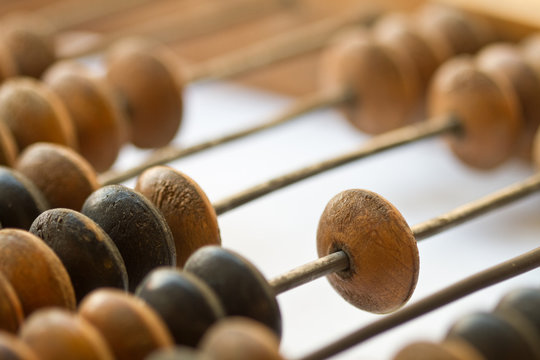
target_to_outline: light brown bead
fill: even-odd
[[[5,122],[15,137],[19,150],[22,150],[31,144],[40,141],[56,143],[76,148],[77,144],[75,132],[72,122],[64,105],[55,93],[42,83],[29,78],[15,78],[4,83],[0,89],[0,119]]]
[[[388,46],[376,43],[369,33],[362,31],[357,31],[344,36],[327,51],[322,60],[322,88],[330,88],[334,87],[343,88],[351,93],[352,98],[344,104],[342,108],[347,119],[357,128],[367,133],[378,134],[399,127],[416,120],[419,91],[419,76],[410,58],[402,57]]]
[[[115,358],[119,360],[130,360],[143,359],[152,352],[162,348],[172,347],[174,342],[170,333],[158,314],[141,300],[129,294],[118,290],[108,289],[101,289],[90,293],[79,306],[79,314],[96,328],[104,337]]]
[[[21,328],[20,333],[20,338],[37,354],[39,354],[41,360],[75,359],[84,360],[112,360],[113,356],[101,334],[89,323],[81,317],[67,311],[59,309],[45,309],[37,312],[27,319]]]
[[[123,42],[112,48],[107,57],[107,76],[121,100],[130,123],[131,140],[135,146],[146,148],[151,148],[165,146],[174,138],[181,124],[183,107],[182,96],[182,85],[174,68],[174,57],[164,48],[141,41],[133,40]]]
[[[0,271],[0,330],[2,330],[15,333],[18,329],[23,320],[23,313],[21,304],[13,287],[10,283]],[[1,343],[1,336],[0,341]]]
[[[122,113],[108,84],[96,76],[91,74],[89,70],[79,64],[75,65],[71,62],[63,62],[56,65],[45,74],[45,80],[58,95],[66,106],[75,126],[76,130],[80,153],[99,172],[109,169],[115,161],[123,144],[127,141],[127,122]]]
[[[523,122],[524,130],[519,141],[517,152],[523,158],[530,160],[532,153],[532,145],[535,133],[540,123],[540,84],[540,78],[531,66],[527,63],[517,47],[509,44],[498,43],[484,48],[478,55],[476,59],[476,63],[480,69],[495,77],[502,82],[508,82],[516,94],[521,111]]]
[[[5,165],[10,167],[14,166],[18,153],[17,146],[13,135],[9,129],[4,123],[0,121],[0,165]]]
[[[408,225],[397,209],[381,196],[365,190],[349,190],[340,193],[330,200],[320,219],[317,235],[317,249],[319,258],[342,249],[349,257],[349,269],[332,274],[327,277],[331,284],[342,297],[358,308],[375,313],[388,313],[402,306],[411,296],[416,285],[419,269],[419,259],[416,241]]]
[[[73,288],[68,274],[61,262],[51,249],[40,239],[26,231],[11,229],[2,229],[0,233],[0,270],[12,285],[21,303],[25,317],[29,315],[36,310],[44,307],[55,306],[71,309],[75,309],[75,297]]]
[[[169,225],[175,241],[177,261],[177,266],[182,267],[189,256],[199,248],[206,245],[220,245],[221,241],[217,217],[213,207],[206,195],[196,182],[181,172],[165,166],[156,166],[145,171],[138,179],[135,189],[147,197],[161,212]]]
[[[524,57],[529,64],[534,68],[536,73],[540,75],[540,34],[534,34],[524,39],[520,46],[521,47],[521,51]]]
[[[269,329],[260,323],[248,318],[234,317],[230,317],[219,322],[209,329],[201,341],[200,348],[203,353],[216,360],[249,360],[253,359],[266,360],[280,360],[284,359],[279,353],[279,342],[275,334]]]
[[[23,342],[17,337],[8,333],[0,331],[0,359],[7,360],[39,360],[35,353]]]
[[[20,156],[16,165],[16,169],[26,176],[42,191],[52,208],[67,208],[79,211],[87,197],[100,187],[96,175],[90,164],[78,154],[69,148],[55,144],[45,143],[36,143],[27,148]]]
[[[465,163],[471,166],[482,169],[489,169],[499,165],[510,157],[515,151],[522,128],[521,116],[516,96],[509,84],[503,82],[477,69],[472,59],[467,57],[460,57],[447,62],[437,71],[432,82],[429,95],[429,109],[430,115],[435,121],[439,117],[453,116],[461,123],[462,131],[458,134],[451,134],[447,136],[447,140],[454,154]]]
[[[424,341],[416,342],[408,345],[399,351],[393,358],[395,360],[486,360],[473,348],[464,341],[458,340],[452,340],[441,343],[441,344]]]
[[[56,61],[54,42],[50,36],[51,30],[45,23],[39,21],[34,17],[13,15],[15,16],[4,17],[0,35],[0,40],[1,46],[6,50],[15,71],[15,75],[39,78],[48,67]]]

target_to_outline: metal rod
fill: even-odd
[[[270,286],[273,288],[276,295],[292,289],[311,281],[334,272],[347,270],[349,266],[349,259],[346,253],[342,251],[338,251],[306,264],[298,267],[269,281]]]
[[[412,230],[418,242],[426,238],[458,225],[466,221],[477,217],[485,213],[503,206],[525,197],[530,194],[540,190],[540,173],[536,173],[525,180],[509,186],[479,199],[457,208],[443,215],[413,226]]]
[[[458,120],[452,117],[445,117],[440,119],[421,122],[388,132],[384,134],[374,137],[366,142],[363,146],[356,150],[341,155],[303,168],[267,181],[232,196],[224,199],[214,204],[215,211],[219,215],[236,208],[248,202],[256,199],[271,192],[282,188],[307,178],[356,160],[370,156],[399,146],[451,132],[458,131],[461,127]]]
[[[540,247],[526,253],[499,264],[466,278],[404,308],[386,316],[344,337],[298,359],[301,360],[315,360],[324,359],[344,351],[373,337],[450,303],[468,295],[472,293],[534,269],[540,266]]]
[[[205,141],[186,148],[169,147],[163,148],[157,151],[147,160],[136,166],[121,172],[108,171],[100,175],[100,182],[104,185],[116,184],[125,181],[138,175],[150,167],[165,164],[189,155],[248,136],[266,130],[282,125],[301,116],[322,108],[329,107],[347,100],[351,96],[345,91],[341,89],[335,91],[318,92],[301,98],[283,112],[262,124],[253,126],[246,129]]]

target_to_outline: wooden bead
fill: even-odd
[[[169,167],[157,166],[147,170],[138,178],[135,189],[147,197],[161,212],[169,225],[175,241],[177,260],[177,266],[182,267],[189,256],[200,247],[207,245],[221,245],[221,239],[216,214],[212,205],[204,192],[197,183],[186,175]]]
[[[167,265],[174,266],[176,261],[176,254],[172,234],[164,218],[151,202],[139,193],[120,185],[111,185],[100,188],[90,195],[83,205],[81,212],[96,222],[111,238],[118,248],[123,259],[128,273],[129,288],[132,292],[145,276],[154,268]]]
[[[54,253],[41,239],[26,231],[11,229],[1,229],[0,234],[0,270],[12,285],[21,303],[25,317],[40,308],[50,306],[58,306],[74,310],[76,302],[73,288],[68,274],[58,257]]]
[[[494,44],[483,49],[477,56],[476,63],[480,69],[497,78],[500,82],[508,81],[516,94],[521,111],[524,129],[519,142],[517,151],[520,156],[526,159],[530,160],[532,152],[532,146],[535,134],[540,122],[540,102],[537,100],[540,93],[540,78],[529,64],[524,59],[517,47],[507,44]]]
[[[521,52],[526,60],[535,70],[536,74],[540,74],[540,34],[534,34],[525,38],[521,45]]]
[[[345,116],[355,127],[369,134],[378,134],[402,126],[415,120],[414,114],[417,110],[419,91],[419,76],[410,59],[401,57],[388,46],[376,43],[368,32],[358,31],[344,37],[326,52],[323,58],[322,77],[322,88],[343,87],[351,92],[352,98],[344,104],[343,109]]]
[[[94,191],[99,188],[99,185],[95,171],[87,161],[74,151],[69,148],[60,145],[48,143],[37,143],[27,147],[20,156],[16,165],[16,169],[30,179],[42,192],[52,208],[67,208],[79,211],[87,197]]]
[[[72,122],[64,105],[55,93],[42,83],[29,78],[17,78],[6,81],[0,89],[0,119],[5,122],[13,134],[19,149],[22,150],[31,144],[39,141],[57,143],[73,148],[77,147],[76,135]]]
[[[284,359],[279,353],[279,340],[273,332],[265,326],[258,322],[247,318],[235,317],[231,317],[221,321],[208,330],[201,342],[200,347],[204,354],[208,354],[210,358],[218,360],[248,360],[252,359],[269,360],[280,360]]]
[[[439,344],[425,341],[416,342],[408,345],[399,351],[393,358],[395,360],[485,360],[483,356],[466,342],[458,339],[457,339]]]
[[[256,320],[264,324],[274,331],[280,337],[282,330],[281,314],[273,290],[258,269],[246,259],[234,252],[217,246],[206,246],[196,251],[188,260],[185,265],[184,270],[193,273],[208,284],[215,292],[222,303],[228,316],[245,316]]]
[[[445,58],[448,59],[459,54],[472,54],[489,42],[494,40],[497,36],[479,19],[473,19],[456,9],[438,4],[429,4],[422,7],[415,20],[422,34],[427,41],[432,43],[434,47],[438,44],[446,44],[451,51]]]
[[[17,146],[13,135],[9,129],[4,123],[0,121],[0,165],[3,165],[11,167],[14,166],[18,153]]]
[[[497,305],[495,311],[503,311],[506,313],[510,314],[515,318],[520,318],[528,322],[533,328],[536,334],[540,334],[540,292],[538,289],[528,288],[518,289],[510,292],[501,299]]]
[[[39,360],[35,353],[23,342],[15,336],[5,332],[0,331],[0,359],[9,360]]]
[[[182,85],[179,81],[179,77],[174,68],[174,57],[163,48],[143,41],[132,40],[123,42],[114,46],[107,56],[107,77],[115,88],[123,102],[131,125],[131,140],[137,147],[148,148],[165,146],[175,137],[181,123],[183,107],[182,98]]]
[[[49,208],[49,204],[39,189],[25,176],[17,171],[4,167],[0,166],[0,224],[3,228],[8,227],[18,228],[27,230],[38,215]]]
[[[37,312],[27,319],[20,331],[20,338],[43,360],[73,359],[90,360],[112,360],[113,356],[101,334],[89,323],[81,317],[64,310],[58,309],[46,309]]]
[[[509,85],[475,68],[473,61],[465,56],[448,61],[437,71],[432,82],[429,97],[429,108],[430,116],[435,120],[440,116],[454,116],[462,124],[462,133],[447,135],[447,140],[452,150],[457,157],[468,165],[482,169],[489,169],[499,165],[510,157],[515,151],[522,126],[516,95]]]
[[[146,360],[202,360],[213,360],[211,358],[197,350],[186,346],[175,346],[177,347],[159,350],[154,352],[147,357]]]
[[[51,32],[47,25],[34,18],[14,16],[4,19],[0,38],[0,42],[9,56],[16,75],[21,75],[39,78],[48,67],[56,61],[54,41],[47,34]]]
[[[152,352],[158,349],[172,347],[174,343],[171,335],[159,315],[141,300],[132,295],[114,289],[102,289],[93,292],[85,298],[79,307],[79,315],[93,325],[104,337],[115,358],[119,360],[129,360],[144,359]]]
[[[466,341],[474,347],[487,359],[499,360],[512,359],[535,359],[534,352],[526,341],[514,327],[497,315],[488,313],[475,313],[466,316],[458,320],[449,331],[447,335],[447,339],[461,339]]]
[[[97,77],[92,75],[89,70],[78,64],[75,65],[71,62],[63,62],[56,65],[45,74],[45,82],[51,86],[52,90],[56,92],[65,105],[73,121],[76,130],[80,153],[98,172],[102,172],[110,168],[115,161],[123,144],[127,141],[127,122],[120,109],[108,84]]]
[[[23,320],[23,315],[22,306],[13,287],[10,283],[0,271],[0,334],[4,331],[15,333],[18,329]],[[0,349],[0,354],[3,352]],[[0,344],[2,338],[0,337]]]
[[[441,42],[437,43],[431,43],[424,38],[417,27],[412,18],[404,14],[394,13],[383,17],[374,27],[374,35],[378,41],[390,47],[404,57],[409,56],[419,75],[420,79],[420,86],[424,92],[430,80],[432,75],[438,66],[447,59],[447,54],[452,50],[448,49],[449,44]]]
[[[87,294],[98,287],[113,287],[128,290],[128,278],[124,262],[117,247],[108,235],[94,221],[82,214],[72,210],[58,208],[46,211],[36,218],[31,227],[30,232],[42,239],[56,254],[60,258],[72,281],[77,301],[78,302]]]
[[[411,296],[416,285],[419,269],[419,257],[415,239],[405,220],[396,208],[379,195],[365,190],[349,190],[340,193],[330,200],[321,217],[317,233],[317,247],[319,258],[342,249],[348,256],[350,264],[348,270],[335,273],[327,276],[330,283],[343,298],[358,308],[375,313],[388,313],[402,306]]]
[[[160,268],[151,272],[143,281],[137,289],[136,295],[142,299],[158,313],[167,325],[176,343],[195,347],[207,329],[216,321],[225,315],[223,308],[215,293],[202,281],[195,276],[172,268]]]

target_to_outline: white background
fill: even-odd
[[[410,225],[426,220],[532,174],[532,169],[520,161],[511,162],[494,171],[480,172],[467,168],[452,156],[442,139],[432,139],[356,162],[288,187],[223,215],[219,219],[223,245],[242,254],[255,263],[268,278],[316,258],[315,236],[319,217],[329,199],[342,190],[354,188],[364,188],[379,193],[393,203],[402,213]],[[306,116],[288,125],[178,161],[172,165],[197,180],[211,200],[215,201],[272,177],[359,146],[368,137],[355,131],[337,111],[330,109]],[[421,263],[419,282],[411,303],[470,274],[534,248],[540,244],[539,196],[534,196],[420,243],[419,248]],[[380,317],[354,308],[339,297],[324,278],[279,296],[284,325],[282,352],[287,357],[300,356]],[[207,83],[190,86],[186,93],[186,117],[175,143],[187,145],[264,120],[284,107],[293,100],[225,83]],[[388,359],[407,343],[422,339],[440,340],[453,322],[462,315],[479,310],[490,310],[505,291],[523,286],[540,286],[539,271],[534,271],[478,293],[376,338],[339,355],[335,359]],[[122,167],[143,159],[144,152],[126,148],[117,166]]]

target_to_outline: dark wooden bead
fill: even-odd
[[[14,288],[0,271],[0,330],[16,333],[23,320],[23,313],[22,306]]]
[[[79,306],[79,315],[93,325],[103,336],[116,360],[142,360],[155,350],[173,347],[173,339],[164,322],[155,311],[141,300],[130,294],[115,289],[100,289],[89,294]]]
[[[135,189],[147,197],[161,212],[169,225],[175,241],[177,260],[177,266],[182,267],[191,254],[199,248],[206,245],[220,245],[221,241],[216,214],[212,205],[204,192],[195,181],[179,171],[163,166],[158,166],[147,170],[138,179]]]
[[[17,337],[8,333],[0,331],[0,359],[7,360],[40,360],[37,356],[28,345],[27,345]]]
[[[114,97],[113,92],[106,82],[94,75],[86,68],[80,64],[67,61],[57,64],[45,74],[45,80],[58,95],[66,106],[76,129],[80,153],[98,172],[102,172],[110,168],[115,161],[122,146],[127,140],[127,122]]]
[[[73,287],[68,274],[60,260],[55,254],[41,239],[26,231],[11,229],[1,229],[0,234],[0,270],[12,285],[21,303],[25,317],[40,308],[53,306],[74,309],[76,304]]]
[[[196,346],[207,329],[216,321],[225,315],[222,305],[212,290],[202,281],[193,275],[173,268],[160,268],[151,272],[142,282],[136,291],[136,295],[142,299],[156,311],[167,325],[176,343],[189,346]]]
[[[466,316],[458,320],[449,331],[447,335],[447,339],[451,340],[455,338],[465,340],[474,347],[487,359],[499,360],[522,359],[524,360],[536,358],[533,351],[528,343],[512,325],[496,314],[486,313],[475,313]]]
[[[468,165],[482,169],[490,169],[499,165],[515,153],[518,141],[523,127],[516,95],[512,88],[497,78],[477,69],[472,59],[467,57],[460,57],[447,62],[437,70],[432,82],[429,97],[429,113],[434,121],[440,116],[455,116],[462,125],[462,132],[458,134],[451,134],[446,137],[454,154],[461,160]]]
[[[4,166],[14,167],[18,153],[18,149],[13,135],[7,126],[2,122],[0,122],[0,165],[6,165]]]
[[[273,291],[265,278],[253,264],[235,252],[216,246],[207,246],[196,251],[188,260],[185,265],[184,270],[193,273],[204,281],[213,289],[224,306],[227,316],[244,316],[257,320],[272,329],[277,335],[281,337],[282,326],[280,310]]]
[[[113,287],[128,290],[128,277],[123,260],[117,247],[108,235],[92,220],[86,216],[73,210],[57,208],[46,211],[36,218],[29,231],[39,237],[52,249],[60,259],[68,272],[72,281],[77,301],[81,300],[86,294],[99,287]]]
[[[176,254],[172,234],[164,218],[151,202],[139,193],[124,186],[118,185],[111,185],[100,188],[89,196],[82,207],[82,213],[96,222],[111,238],[118,248],[123,259],[128,273],[129,288],[132,292],[146,275],[153,269],[160,266],[174,266],[176,262]]]
[[[56,143],[77,149],[77,141],[74,126],[65,106],[57,95],[44,84],[29,78],[14,78],[4,83],[0,89],[0,117],[10,129],[21,151],[31,144],[42,141]]]
[[[502,311],[511,314],[515,317],[519,317],[526,321],[531,325],[538,335],[540,335],[540,290],[535,288],[524,288],[512,291],[505,295],[499,302],[495,310],[496,311]]]
[[[344,251],[349,256],[349,266],[347,270],[328,275],[327,278],[336,291],[347,301],[360,309],[377,313],[386,313],[397,309],[407,302],[415,289],[419,270],[419,258],[416,240],[405,220],[398,210],[388,201],[375,193],[364,190],[349,190],[340,193],[330,200],[320,219],[317,235],[317,247],[319,258],[340,250]]]
[[[37,143],[29,146],[20,155],[16,165],[16,169],[30,179],[43,193],[51,208],[67,208],[79,211],[87,197],[99,187],[96,173],[88,162],[72,149],[61,145],[48,143]]]
[[[182,85],[179,80],[180,76],[176,74],[174,56],[164,48],[144,41],[136,40],[128,40],[118,44],[111,49],[107,56],[107,76],[122,100],[131,126],[131,140],[135,146],[146,148],[151,148],[165,146],[174,138],[181,124],[183,108],[182,97]]]
[[[18,228],[27,230],[38,215],[50,207],[41,191],[25,176],[14,170],[0,166],[0,223],[3,228],[7,227]]]
[[[211,359],[230,360],[248,360],[252,359],[267,360],[281,360],[285,359],[279,353],[279,340],[274,332],[262,324],[249,318],[237,317],[231,317],[222,320],[209,329],[202,340],[200,347],[203,353],[207,354]]]
[[[27,319],[21,328],[20,333],[20,338],[43,360],[73,359],[98,360],[112,360],[114,358],[103,337],[92,325],[81,317],[67,311],[59,309],[45,309],[37,312]]]

